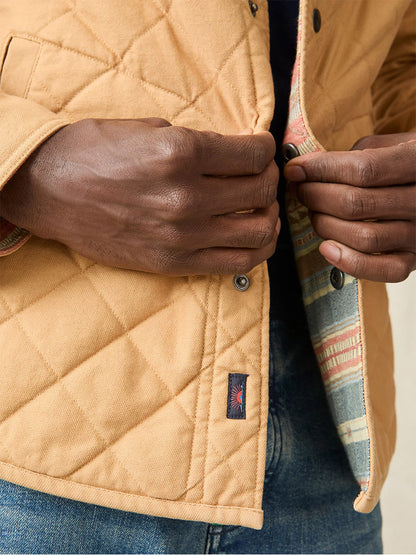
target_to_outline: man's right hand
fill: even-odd
[[[275,249],[280,223],[276,195],[279,173],[274,161],[275,145],[272,135],[266,132],[253,135],[223,135],[172,126],[165,120],[151,118],[139,120],[83,120],[61,129],[40,146],[3,189],[1,196],[1,216],[41,237],[60,241],[90,259],[110,266],[163,274],[178,275],[244,273],[272,255]]]

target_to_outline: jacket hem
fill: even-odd
[[[360,513],[371,513],[376,506],[378,502],[378,497],[373,497],[369,495],[365,491],[361,491],[359,495],[356,498],[353,504],[354,510]]]
[[[216,505],[201,504],[147,497],[131,493],[116,491],[66,480],[38,473],[12,465],[8,463],[0,462],[0,479],[14,483],[18,485],[45,493],[77,501],[104,506],[113,509],[139,513],[157,517],[213,523],[224,525],[236,525],[261,530],[263,523],[263,513],[262,509]]]

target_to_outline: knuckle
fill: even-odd
[[[260,248],[268,246],[272,242],[274,238],[275,232],[275,226],[270,222],[265,222],[255,231],[254,236],[254,240],[255,238],[254,244]]]
[[[254,267],[254,263],[251,255],[247,252],[236,252],[231,254],[228,260],[228,265],[232,273],[243,274],[248,272]]]
[[[197,142],[195,139],[195,132],[189,129],[180,127],[170,127],[165,136],[165,140],[162,145],[161,170],[164,174],[170,177],[174,175],[185,173],[190,168],[190,164],[195,158],[197,154]]]
[[[269,175],[265,173],[260,179],[259,191],[260,199],[260,206],[265,207],[271,206],[276,200],[277,192],[277,187],[278,179],[273,178],[273,175]]]
[[[379,251],[379,235],[374,229],[369,226],[355,225],[355,233],[358,240],[359,247],[364,251],[370,253]]]
[[[351,267],[351,275],[355,277],[358,277],[365,274],[367,269],[367,265],[366,258],[358,253],[357,254],[353,254],[351,257],[350,263]]]
[[[374,196],[370,193],[364,192],[351,187],[346,193],[345,203],[347,215],[353,219],[360,219],[373,214],[376,206]]]
[[[161,230],[161,244],[168,246],[171,248],[179,248],[183,246],[185,240],[185,236],[184,232],[179,229],[179,227],[173,224],[163,226]]]
[[[363,152],[357,153],[356,166],[356,185],[363,187],[365,187],[371,184],[377,183],[380,177],[380,168],[378,163],[373,154],[367,151]]]
[[[169,192],[165,194],[164,201],[164,208],[166,217],[168,221],[173,222],[179,221],[188,218],[194,211],[195,204],[194,197],[192,190],[184,186],[179,186],[169,190]]]
[[[251,147],[251,168],[253,174],[257,174],[261,173],[264,169],[267,163],[267,153],[264,145],[259,142],[255,142]]]
[[[180,268],[184,266],[185,261],[185,257],[181,256],[178,252],[173,250],[166,249],[158,251],[154,259],[153,266],[156,273],[164,275],[176,275],[180,272]]]

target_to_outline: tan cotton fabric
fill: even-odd
[[[235,290],[231,276],[175,278],[114,269],[95,264],[58,243],[33,237],[20,250],[0,260],[0,321],[1,334],[0,413],[0,477],[42,491],[115,508],[162,516],[261,528],[268,400],[268,330],[269,288],[266,263],[250,272],[251,287],[245,292]],[[63,125],[88,117],[107,118],[163,117],[178,125],[232,134],[247,128],[268,129],[273,113],[273,86],[268,56],[267,1],[259,0],[255,19],[245,0],[184,2],[180,0],[122,1],[23,0],[0,3],[0,41],[2,68],[0,83],[0,182],[3,186],[35,148]],[[357,0],[353,3],[329,0],[301,1],[302,35],[301,46],[301,105],[306,126],[315,144],[327,148],[348,148],[361,136],[377,130],[407,130],[415,114],[410,101],[403,105],[405,77],[399,76],[400,84],[391,93],[390,80],[398,61],[393,53],[410,57],[410,18],[415,11],[414,1]],[[356,503],[359,510],[369,511],[376,503],[394,446],[394,413],[392,389],[380,385],[380,375],[391,385],[390,333],[387,321],[386,303],[377,304],[371,290],[382,296],[379,285],[364,284],[361,305],[367,343],[364,359],[365,389],[372,460],[370,487]],[[228,373],[247,373],[247,420],[226,419]],[[320,8],[323,24],[319,34],[312,30],[312,9]],[[387,65],[383,64],[396,36]],[[374,83],[375,112],[370,91]],[[380,341],[386,356],[380,357]]]

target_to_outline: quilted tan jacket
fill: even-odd
[[[104,506],[154,515],[261,528],[268,403],[268,331],[269,285],[266,263],[249,272],[250,288],[238,291],[231,276],[167,277],[105,267],[86,259],[61,244],[34,237],[3,221],[0,294],[0,478],[38,490]],[[163,117],[178,125],[232,134],[246,128],[268,129],[273,113],[273,88],[269,60],[267,1],[257,0],[258,11],[248,0],[126,0],[117,3],[112,0],[1,0],[0,5],[0,186],[4,184],[35,148],[65,124],[89,117],[108,118]],[[319,149],[348,149],[362,135],[410,130],[414,125],[415,0],[301,0],[298,57],[292,85],[291,110],[286,140],[295,144],[301,153]],[[367,513],[376,505],[395,442],[394,389],[392,378],[392,352],[385,287],[346,276],[341,290],[330,285],[331,269],[317,251],[319,242],[303,209],[292,201],[288,209],[312,338],[335,422],[361,489],[354,508]],[[246,419],[226,418],[230,374],[246,374]]]

